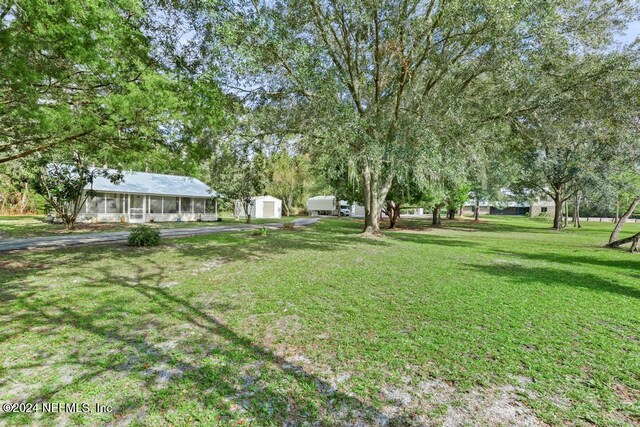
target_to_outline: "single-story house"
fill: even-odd
[[[543,215],[553,215],[555,211],[555,203],[547,197],[537,198],[532,201],[493,201],[481,200],[478,207],[479,213],[481,215],[529,215],[533,217]],[[464,205],[462,211],[463,215],[471,216],[475,214],[476,204],[475,200],[469,200]]]
[[[217,221],[217,199],[219,195],[198,179],[190,177],[140,172],[122,172],[123,180],[117,184],[113,184],[108,178],[99,176],[94,181],[92,186],[86,186],[87,191],[91,188],[96,192],[94,197],[88,199],[84,206],[84,215],[79,216],[79,220],[105,222],[139,222],[194,221],[198,220],[209,221]]]
[[[535,200],[531,205],[530,214],[531,218],[542,215],[547,215],[553,217],[555,213],[555,203],[549,196],[545,196]]]
[[[250,213],[252,218],[281,218],[282,214],[282,201],[279,199],[269,195],[265,195],[251,198]],[[236,217],[246,217],[242,201],[236,201],[234,208],[235,212],[234,213]]]

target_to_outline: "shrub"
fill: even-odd
[[[268,232],[268,230],[266,227],[262,227],[258,229],[256,229],[253,233],[254,235],[259,236],[266,236]]]
[[[127,244],[129,246],[143,247],[144,246],[155,246],[160,244],[161,240],[160,232],[156,229],[145,225],[140,225],[134,229],[130,232]]]
[[[295,225],[292,221],[290,222],[285,222],[283,226],[285,230],[293,230],[295,226]]]

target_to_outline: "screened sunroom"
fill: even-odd
[[[87,199],[84,208],[84,220],[102,222],[133,222],[194,221],[198,220],[209,221],[217,221],[217,202],[218,194],[202,182],[197,179],[190,177],[138,172],[123,172],[123,181],[115,185],[104,177],[96,177],[92,187],[95,192],[94,197]]]

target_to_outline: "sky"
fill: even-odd
[[[630,23],[627,29],[626,34],[618,36],[617,39],[620,42],[625,43],[629,43],[634,41],[638,37],[640,37],[640,21],[635,21]]]

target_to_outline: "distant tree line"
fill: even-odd
[[[36,189],[43,193],[41,172],[45,165],[82,159],[83,165],[192,175],[201,178],[232,200],[246,204],[252,196],[269,193],[283,200],[285,215],[303,210],[308,195],[327,193],[365,206],[364,234],[379,235],[384,212],[394,227],[403,208],[421,207],[429,211],[434,225],[443,217],[454,219],[466,201],[498,200],[506,188],[517,198],[550,197],[556,206],[552,227],[559,230],[587,214],[606,213],[618,217],[618,231],[637,208],[640,193],[639,84],[639,43],[620,45],[615,37],[640,18],[638,7],[631,2],[569,0],[541,2],[499,0],[488,2],[426,0],[245,2],[83,1],[11,0],[0,5],[0,172],[0,205],[28,206]]]

